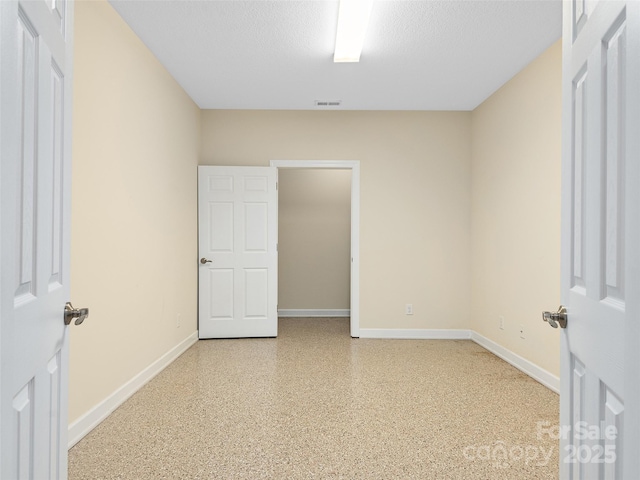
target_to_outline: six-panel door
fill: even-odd
[[[625,328],[630,319],[627,314],[627,303],[639,300],[629,297],[625,284],[628,264],[625,258],[626,236],[629,231],[625,209],[628,201],[638,201],[637,193],[625,188],[625,142],[628,134],[625,113],[627,85],[626,69],[627,27],[625,2],[573,0],[564,4],[563,61],[563,205],[562,299],[568,310],[568,327],[562,331],[561,424],[569,429],[561,430],[561,479],[622,479],[625,403]]]
[[[277,214],[276,169],[272,167],[232,167],[200,166],[199,171],[199,332],[200,338],[270,337],[277,335]]]
[[[1,454],[0,477],[8,479],[59,479],[67,476],[67,418],[68,336],[63,317],[65,303],[69,300],[70,195],[73,4],[64,0],[40,0],[22,1],[4,0],[0,3],[1,89],[0,100],[2,112],[1,134],[1,218],[0,241],[2,259],[1,300]]]

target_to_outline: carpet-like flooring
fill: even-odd
[[[548,435],[549,427],[558,425],[559,396],[476,344],[466,340],[400,340],[350,339],[348,319],[286,319],[280,319],[278,339],[200,340],[69,451],[69,479],[426,479],[558,479],[558,442]]]

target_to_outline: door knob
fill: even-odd
[[[556,328],[560,327],[561,328],[566,328],[568,319],[566,307],[561,305],[557,312],[551,312],[545,311],[542,313],[543,321],[546,321],[551,327]]]
[[[203,256],[200,260],[200,262],[201,264],[212,263],[212,260],[207,259],[204,257]]]
[[[80,325],[88,317],[89,313],[89,309],[87,308],[75,309],[70,301],[65,304],[64,317],[64,321],[65,325],[69,325],[74,318],[75,320],[75,325]]]

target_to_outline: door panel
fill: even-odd
[[[269,273],[267,268],[258,269],[244,268],[244,284],[246,289],[245,302],[245,317],[250,318],[268,320],[268,313]]]
[[[251,252],[257,252],[266,253],[268,250],[268,203],[244,203],[244,249],[246,253]]]
[[[627,449],[625,427],[625,331],[632,318],[627,314],[628,300],[625,286],[629,266],[625,252],[629,229],[639,227],[637,218],[630,225],[626,210],[627,202],[639,200],[637,194],[626,185],[626,142],[629,132],[625,111],[627,103],[627,11],[625,2],[573,0],[564,4],[563,107],[563,236],[562,297],[568,311],[568,326],[562,333],[561,423],[571,429],[561,440],[561,478],[624,478],[622,471],[623,450]],[[597,430],[599,435],[585,435],[585,429]],[[638,302],[637,296],[630,301]]]
[[[1,172],[0,195],[2,274],[0,280],[1,304],[0,381],[1,449],[0,478],[66,478],[67,428],[68,336],[63,319],[64,305],[69,299],[69,270],[72,49],[73,5],[63,0],[49,1],[40,0],[20,1],[6,0],[0,3],[0,105],[4,122],[0,125]]]
[[[211,268],[208,273],[210,278],[210,318],[222,320],[233,320],[234,314],[234,269],[224,269],[220,268],[216,269]]]
[[[229,202],[217,202],[215,203],[209,203],[210,214],[209,219],[209,227],[211,230],[209,233],[209,249],[213,252],[233,252],[233,203]]]
[[[224,338],[277,336],[277,216],[276,171],[275,167],[218,167],[200,166],[199,171],[199,256],[212,262],[199,264],[199,326],[200,338]]]

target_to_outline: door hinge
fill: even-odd
[[[276,180],[276,190],[278,190],[278,183]]]

